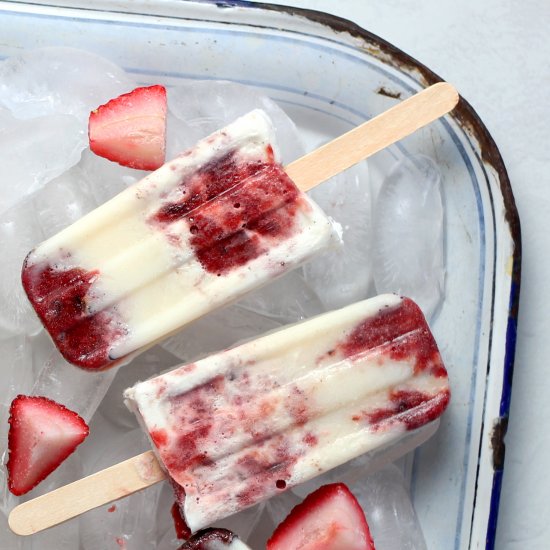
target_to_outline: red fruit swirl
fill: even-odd
[[[269,146],[267,161],[239,162],[234,151],[208,163],[191,176],[184,178],[180,184],[181,197],[178,201],[165,203],[151,218],[150,222],[165,227],[181,219],[187,220],[191,237],[190,241],[198,259],[206,271],[220,275],[245,264],[267,252],[269,243],[288,238],[295,230],[295,219],[297,211],[303,206],[300,192],[278,164],[274,160]]]
[[[111,367],[116,363],[109,357],[109,351],[114,343],[126,333],[114,311],[100,311],[96,313],[90,313],[88,304],[90,288],[99,275],[99,271],[88,271],[78,268],[59,270],[46,262],[31,264],[28,257],[23,267],[22,276],[23,286],[32,305],[59,350],[67,361],[84,369],[99,370]]]

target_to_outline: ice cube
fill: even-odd
[[[358,500],[366,515],[374,542],[377,550],[427,550],[425,540],[408,492],[405,481],[399,469],[394,465],[390,464],[373,474],[348,486]]]
[[[71,224],[96,207],[98,204],[92,194],[89,182],[79,167],[75,166],[50,182],[43,188],[32,196],[32,205],[33,213],[38,219],[44,238],[48,238]]]
[[[72,365],[65,361],[58,351],[52,345],[52,350],[50,356],[43,364],[34,383],[32,390],[32,395],[43,396],[62,404],[79,415],[87,422],[91,419],[116,375],[117,367],[104,371],[91,373]]]
[[[271,99],[254,88],[237,83],[227,81],[207,80],[194,81],[190,80],[168,89],[168,108],[177,117],[196,130],[196,137],[201,138],[224,126],[253,109],[260,108],[267,112],[274,124],[278,143],[281,151],[283,163],[287,164],[303,155],[304,150],[295,125],[282,109]]]
[[[160,345],[165,349],[184,362],[195,360],[208,354],[234,345],[239,342],[280,327],[281,323],[264,315],[245,309],[236,304],[213,312],[194,322],[177,334],[163,341]]]
[[[128,410],[123,401],[123,391],[138,382],[149,378],[176,365],[180,362],[177,357],[165,350],[160,346],[155,346],[136,358],[129,364],[123,368],[119,369],[100,406],[100,413],[118,427],[126,429],[134,429],[138,427],[135,415]]]
[[[343,245],[339,250],[331,250],[319,257],[315,258],[304,267],[306,281],[315,291],[327,309],[336,309],[368,297],[372,279],[371,238],[371,200],[367,162],[362,162],[319,186],[310,192],[313,199],[322,207],[324,211],[341,225]]]
[[[249,294],[237,302],[237,306],[284,324],[299,321],[321,313],[326,310],[316,292],[305,282],[301,269],[293,271],[263,287]]]
[[[84,177],[88,180],[90,191],[99,206],[122,191],[130,185],[142,179],[148,172],[125,167],[96,155],[86,148],[82,154],[82,158],[78,166]]]
[[[32,360],[32,352],[29,339],[24,336],[20,335],[3,339],[0,339],[0,352],[3,367],[0,379],[0,440],[3,444],[8,429],[7,418],[9,408],[14,397],[19,393],[24,393],[30,390],[33,381]]]
[[[177,117],[171,111],[167,111],[167,117],[166,140],[166,160],[171,160],[183,152],[191,147],[204,136],[201,130],[195,126],[191,126],[185,121]],[[170,98],[170,91],[168,95]]]
[[[136,85],[123,70],[109,60],[89,52],[72,48],[60,47],[48,47],[25,51],[0,63],[0,103],[11,110],[17,118],[30,118],[53,114],[72,114],[86,124],[90,111],[109,100],[133,89]]]
[[[30,200],[26,200],[0,215],[0,241],[2,245],[2,265],[0,271],[0,302],[2,306],[0,310],[0,329],[4,334],[32,333],[38,331],[41,325],[26,296],[21,283],[21,271],[24,259],[28,253],[36,244],[42,240],[42,232],[37,219],[32,209]]]
[[[2,182],[0,186],[0,212],[5,211],[24,197],[34,192],[78,162],[86,142],[86,137],[75,117],[68,115],[52,115],[33,119],[18,121],[0,134],[0,164],[2,168]]]
[[[80,520],[81,530],[81,546],[84,550],[111,549],[120,550],[121,546],[130,550],[154,549],[156,545],[156,532],[155,519],[158,499],[162,488],[162,483],[91,511],[82,515]],[[111,441],[110,451],[98,454],[96,462],[93,466],[93,471],[98,471],[151,448],[141,429],[135,429]]]
[[[422,155],[415,155],[398,162],[387,176],[378,195],[374,212],[372,263],[377,293],[394,292],[408,296],[417,302],[428,318],[433,315],[443,296],[445,271],[443,249],[443,206],[440,187],[441,177],[439,169],[431,159]]]

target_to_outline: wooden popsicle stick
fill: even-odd
[[[62,487],[17,506],[11,511],[8,520],[11,530],[18,535],[30,535],[68,520],[97,507],[122,498],[165,479],[166,475],[158,463],[153,451],[148,451],[142,454]]]
[[[451,111],[458,104],[459,94],[453,86],[442,81],[429,87],[396,105],[388,110],[286,166],[285,170],[301,191],[307,191],[364,159],[411,134],[417,130]]]
[[[394,143],[449,112],[457,105],[459,95],[450,84],[442,82],[429,87],[374,118],[288,165],[285,170],[300,189],[306,191],[373,154]],[[30,535],[68,520],[92,509],[129,495],[166,478],[152,450],[17,506],[9,514],[9,527],[18,535]]]

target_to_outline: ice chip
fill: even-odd
[[[254,88],[233,82],[212,80],[194,81],[190,80],[182,84],[168,89],[168,108],[176,116],[197,132],[193,139],[201,138],[226,125],[233,120],[256,108],[264,110],[269,116],[273,122],[282,157],[283,164],[287,164],[303,155],[304,150],[295,125],[282,109],[271,99]],[[192,140],[188,144],[194,144]]]
[[[160,345],[182,361],[190,361],[209,353],[227,348],[239,342],[280,327],[281,323],[264,315],[244,308],[236,304],[213,312],[196,321],[177,334],[163,341]]]
[[[253,292],[236,304],[243,309],[249,310],[283,324],[299,321],[316,315],[325,311],[323,304],[315,292],[305,281],[301,269],[291,272],[273,282],[269,285]]]
[[[10,109],[17,118],[25,119],[54,114],[71,114],[80,119],[81,123],[80,128],[85,128],[90,111],[112,98],[136,88],[136,83],[120,68],[108,60],[86,51],[63,47],[48,47],[25,51],[0,63],[0,104]]]
[[[0,302],[2,306],[0,310],[0,330],[5,334],[16,334],[37,332],[41,325],[26,296],[21,283],[21,270],[24,260],[29,250],[42,240],[42,232],[35,214],[32,209],[31,201],[27,200],[22,202],[0,215],[0,241],[2,245],[3,262],[0,271]]]
[[[398,162],[387,176],[378,195],[374,212],[372,264],[377,292],[393,292],[411,297],[418,303],[428,318],[433,315],[442,298],[444,289],[443,218],[443,207],[440,186],[441,177],[438,168],[430,158],[422,155],[416,155]]]
[[[83,153],[78,167],[81,171],[83,176],[88,180],[91,193],[99,206],[116,195],[132,184],[137,182],[147,175],[147,172],[125,167],[96,155],[86,148]]]
[[[50,356],[40,369],[32,390],[32,395],[47,397],[61,404],[80,415],[86,422],[90,420],[97,409],[116,374],[117,368],[106,371],[96,373],[92,376],[88,372],[75,368],[64,360],[51,343],[51,352]]]
[[[92,194],[89,183],[79,167],[75,166],[50,182],[41,190],[33,195],[32,207],[34,215],[37,216],[44,238],[50,237],[80,218],[98,205]],[[39,244],[37,240],[34,244]]]
[[[363,299],[368,296],[372,278],[371,237],[371,198],[370,194],[368,164],[364,161],[317,187],[310,193],[312,197],[327,214],[341,225],[342,231],[343,246],[339,249],[315,258],[304,267],[307,282],[316,292],[327,309],[335,309]]]
[[[171,160],[193,146],[203,136],[200,128],[190,125],[185,121],[176,116],[168,110],[167,115],[166,140],[166,160]]]
[[[85,146],[86,136],[79,126],[78,120],[71,115],[52,115],[33,119],[19,121],[0,134],[0,164],[2,168],[2,182],[0,186],[0,212],[5,211],[24,197],[36,191],[77,163]]]
[[[265,503],[261,503],[249,508],[248,508],[221,520],[217,521],[215,527],[227,529],[235,533],[243,541],[247,541],[256,526],[260,520],[264,509]]]
[[[138,427],[135,417],[124,404],[122,397],[123,392],[125,388],[139,380],[147,379],[178,364],[179,360],[175,356],[164,349],[160,346],[155,346],[142,354],[131,363],[128,368],[119,369],[101,404],[100,409],[101,414],[115,425],[124,429],[134,429]]]
[[[355,483],[348,486],[358,500],[366,515],[374,541],[377,550],[427,550],[425,540],[408,492],[404,478],[398,468],[391,464],[379,471]]]

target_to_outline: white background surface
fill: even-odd
[[[315,9],[344,17],[389,41],[426,65],[446,80],[454,84],[482,118],[499,147],[509,174],[521,220],[523,251],[519,325],[509,430],[506,439],[506,462],[496,545],[497,550],[550,549],[550,314],[548,310],[550,303],[550,0],[374,0],[276,0],[272,3]]]

